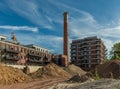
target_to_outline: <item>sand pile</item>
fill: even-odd
[[[108,62],[107,62],[103,64],[96,66],[96,69],[92,70],[91,73],[93,73],[95,76],[96,74],[100,77],[105,78],[116,78],[116,79],[120,78],[120,61],[118,60],[113,60]]]
[[[75,64],[72,64],[68,66],[63,68],[65,70],[69,73],[74,76],[75,75],[79,75],[77,74],[82,75],[86,74],[86,72],[79,67],[74,65]]]
[[[31,78],[25,74],[20,70],[12,67],[5,66],[4,64],[0,64],[0,84],[9,84],[21,82],[26,82],[31,80]]]
[[[54,63],[50,63],[52,64],[49,64],[39,69],[35,72],[30,74],[32,76],[30,77],[36,78],[40,78],[44,79],[51,78],[58,78],[56,77],[61,78],[68,78],[72,76],[67,72],[55,64]]]

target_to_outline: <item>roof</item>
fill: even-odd
[[[48,50],[50,49],[43,47],[42,47],[38,45],[33,44],[24,45],[27,47],[37,47],[42,48]]]

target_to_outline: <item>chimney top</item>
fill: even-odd
[[[64,15],[68,15],[68,12],[66,11],[62,14]]]

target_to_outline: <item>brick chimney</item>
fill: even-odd
[[[63,55],[67,56],[67,60],[68,58],[68,12],[64,12],[63,14],[64,18],[64,36],[63,47],[64,45],[63,50]]]

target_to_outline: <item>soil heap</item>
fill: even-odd
[[[96,66],[96,69],[92,70],[91,73],[93,73],[94,75],[98,74],[96,75],[102,78],[111,78],[120,79],[120,61],[118,60],[112,60],[110,61],[100,65]]]
[[[25,74],[20,70],[16,68],[5,66],[4,64],[0,64],[0,84],[9,84],[22,82],[26,82],[31,80],[31,78]]]
[[[69,73],[74,76],[75,75],[79,75],[77,74],[82,75],[86,74],[86,72],[79,67],[74,65],[75,64],[72,64],[68,66],[63,68],[63,69]]]
[[[54,63],[50,63],[52,64],[49,64],[41,68],[40,68],[35,72],[30,74],[31,77],[36,78],[46,79],[51,78],[68,78],[72,76],[67,72],[55,64]]]

